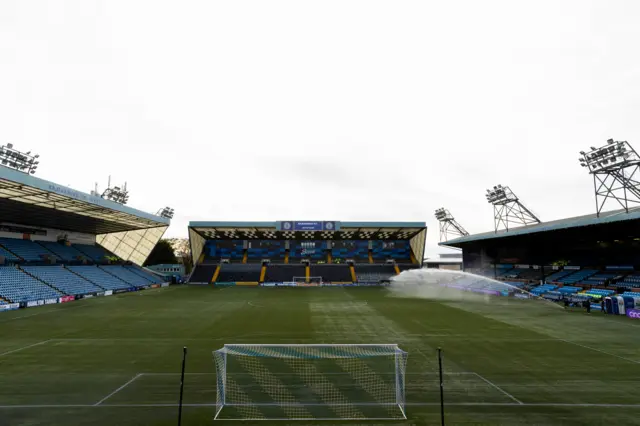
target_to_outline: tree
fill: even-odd
[[[156,245],[148,257],[143,266],[155,265],[160,264],[175,264],[179,263],[174,253],[173,247],[169,240],[161,239]]]
[[[188,239],[184,238],[170,238],[166,240],[169,241],[173,248],[175,254],[179,263],[183,265],[185,269],[185,274],[189,275],[191,271],[193,266],[191,260],[191,251]]]

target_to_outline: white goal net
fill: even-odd
[[[213,352],[217,376],[217,390],[215,419],[234,420],[372,420],[405,419],[405,381],[407,354],[395,344],[345,344],[341,345],[319,344],[301,345],[271,344],[225,344],[223,348]]]

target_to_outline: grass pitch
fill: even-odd
[[[0,425],[176,425],[182,346],[188,347],[183,420],[184,426],[212,424],[215,399],[215,376],[211,352],[226,343],[396,343],[409,353],[407,379],[407,420],[382,424],[440,424],[436,348],[442,346],[444,353],[446,415],[448,424],[561,425],[608,424],[640,424],[640,322],[596,313],[569,312],[543,303],[491,298],[488,302],[455,302],[393,298],[382,288],[247,288],[172,287],[4,313],[0,314]],[[372,424],[367,422],[350,422],[346,424]]]

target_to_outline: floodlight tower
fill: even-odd
[[[11,143],[9,143],[0,147],[0,161],[2,165],[22,172],[28,174],[34,174],[37,168],[39,163],[38,159],[40,155],[31,155],[31,151],[23,152],[16,150]]]
[[[109,175],[108,185],[107,189],[103,192],[101,196],[103,199],[107,199],[123,205],[127,203],[129,199],[129,193],[127,189],[126,181],[122,189],[118,186],[111,187],[110,181],[110,177]]]
[[[507,232],[509,229],[509,224],[526,225],[541,223],[538,217],[522,204],[519,199],[508,186],[497,185],[487,190],[486,197],[488,202],[494,206],[494,221],[496,234],[502,225]]]
[[[586,167],[593,176],[597,216],[599,216],[607,200],[614,199],[628,213],[630,208],[640,204],[640,175],[638,171],[640,167],[640,157],[627,141],[615,141],[610,138],[605,146],[598,148],[592,147],[589,152],[581,151],[580,163],[582,167]]]
[[[450,212],[444,208],[440,208],[435,211],[435,218],[439,221],[440,229],[440,241],[447,241],[450,235],[461,237],[462,236],[467,236],[470,234],[458,223]]]
[[[160,208],[156,214],[156,215],[164,218],[171,219],[173,218],[174,214],[174,209],[168,206],[161,209]]]

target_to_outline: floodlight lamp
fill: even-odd
[[[614,142],[614,140],[612,139],[608,139],[607,142],[609,144],[613,144]]]
[[[583,151],[580,151],[581,156],[582,155],[586,155],[587,154]]]
[[[596,151],[598,149],[592,146],[589,148],[593,151]]]
[[[13,144],[12,143],[8,143],[7,146],[7,148],[11,149],[13,148]]]

